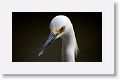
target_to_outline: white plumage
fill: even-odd
[[[42,54],[44,50],[47,46],[47,45],[55,40],[55,39],[60,38],[62,39],[62,61],[65,62],[75,62],[75,57],[77,56],[78,48],[77,42],[76,39],[75,34],[72,23],[71,22],[69,18],[63,15],[59,15],[55,17],[54,17],[51,22],[50,25],[50,37],[49,35],[48,39],[43,47],[40,49],[39,54],[40,55]]]

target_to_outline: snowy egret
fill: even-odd
[[[61,38],[62,40],[62,61],[65,62],[75,62],[75,57],[77,56],[78,48],[77,42],[76,39],[75,34],[72,23],[71,23],[70,19],[66,16],[62,15],[57,15],[59,16],[54,17],[51,22],[50,25],[50,32],[49,36],[47,40],[43,46],[39,51],[38,54],[39,56],[43,54],[43,51],[47,48],[49,44],[53,43],[56,39]]]

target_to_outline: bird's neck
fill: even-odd
[[[74,51],[75,53],[76,40],[75,36],[74,31],[64,36],[64,38],[62,40],[62,61],[65,62],[75,62],[75,55]]]

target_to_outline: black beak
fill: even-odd
[[[38,56],[42,55],[44,51],[48,46],[49,45],[55,41],[53,40],[55,40],[57,35],[51,33],[43,46],[38,52]]]

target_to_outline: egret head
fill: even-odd
[[[63,38],[66,34],[70,33],[70,28],[72,28],[71,24],[72,26],[71,22],[68,17],[67,17],[63,15],[59,15],[55,17],[54,17],[51,22],[50,25],[50,31],[52,34],[56,34],[56,36],[57,34],[56,39],[59,38]]]
[[[48,38],[43,46],[39,51],[39,55],[38,53],[39,57],[47,47],[47,46],[53,42],[55,42],[53,41],[59,38],[63,38],[65,35],[70,33],[70,26],[72,25],[68,17],[67,17],[63,15],[59,15],[55,17],[54,17],[51,22],[50,25],[50,33]],[[72,27],[71,26],[71,28],[72,28]]]

